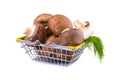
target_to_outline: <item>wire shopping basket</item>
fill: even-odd
[[[37,39],[35,42],[31,42],[26,40],[21,40],[22,48],[26,49],[25,50],[25,54],[26,52],[30,57],[32,60],[45,62],[49,63],[62,65],[67,66],[71,64],[77,60],[83,52],[86,46],[84,45],[80,47],[77,49],[73,50],[68,48],[69,47],[53,44],[47,45],[40,43]]]

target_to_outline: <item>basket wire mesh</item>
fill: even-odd
[[[45,62],[49,63],[62,65],[67,66],[71,64],[77,60],[83,52],[86,46],[84,45],[78,49],[74,50],[70,49],[65,46],[57,45],[53,44],[47,45],[42,44],[38,41],[32,42],[26,40],[22,40],[21,42],[22,44],[22,48],[26,49],[25,50],[25,54],[26,52],[30,57],[32,60]]]

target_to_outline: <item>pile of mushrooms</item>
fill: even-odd
[[[88,28],[89,24],[90,23],[86,21],[85,24],[80,23],[80,21],[78,20],[74,21],[74,24],[75,28],[73,28],[72,22],[65,16],[60,14],[50,15],[52,14],[43,13],[45,14],[41,14],[37,16],[34,20],[33,25],[31,28],[29,27],[25,29],[24,33],[26,36],[26,38],[25,39],[30,41],[34,41],[33,42],[37,40],[38,40],[42,43],[45,44],[49,44],[54,43],[58,45],[69,46],[67,45],[73,46],[80,45],[78,44],[82,43],[85,37],[84,38],[84,33],[87,28]]]

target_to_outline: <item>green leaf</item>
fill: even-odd
[[[95,36],[91,36],[86,39],[84,41],[87,46],[91,51],[92,47],[96,56],[97,55],[101,63],[104,56],[104,46],[101,39],[99,37]]]

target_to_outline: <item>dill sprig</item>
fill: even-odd
[[[92,47],[96,56],[96,53],[98,57],[99,59],[101,63],[104,56],[104,52],[103,49],[104,51],[104,46],[101,39],[99,37],[95,36],[91,36],[86,39],[84,41],[87,47],[91,50],[92,50]]]

